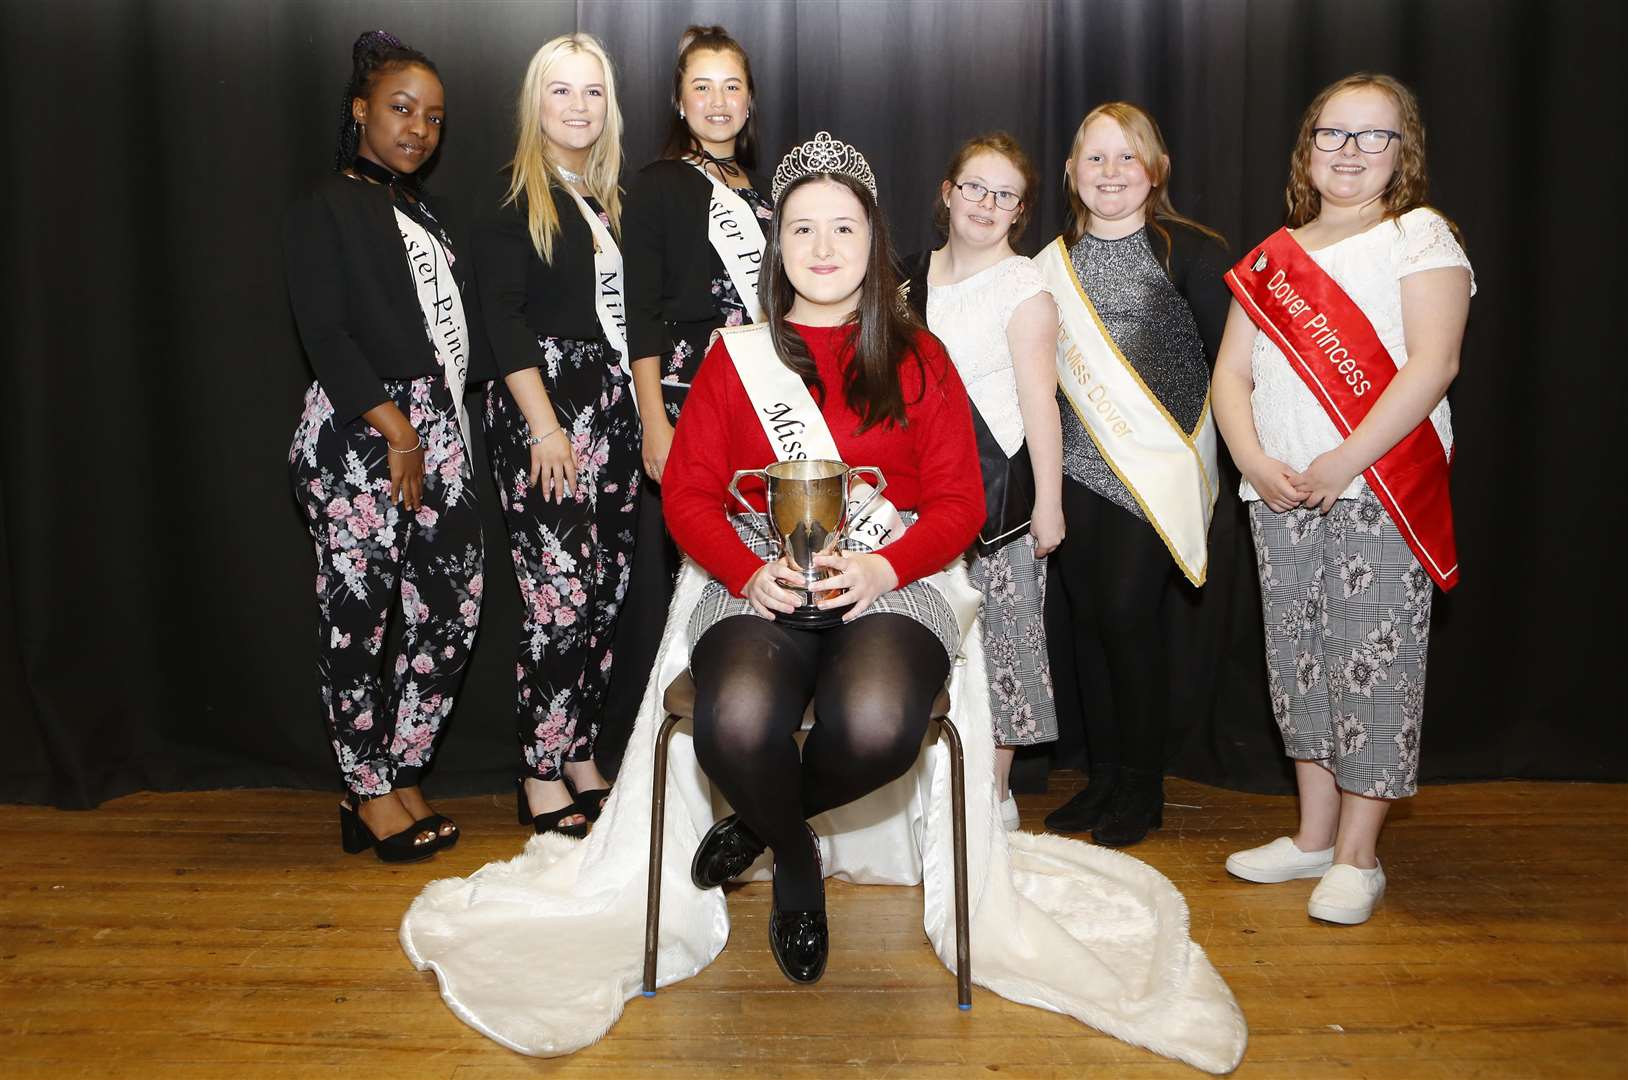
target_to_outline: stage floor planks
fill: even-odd
[[[921,928],[919,889],[829,885],[833,954],[822,983],[794,988],[777,971],[766,947],[767,885],[731,891],[732,939],[720,959],[698,977],[631,1003],[605,1040],[567,1059],[524,1059],[461,1024],[439,1000],[432,975],[412,971],[395,940],[399,915],[424,883],[515,854],[524,840],[507,796],[441,801],[465,830],[461,845],[425,864],[396,868],[338,850],[335,797],[307,792],[247,791],[133,795],[86,814],[0,806],[0,1078],[156,1077],[171,1080],[338,1076],[487,1080],[546,1077],[1193,1077],[1201,1074],[1057,1016],[975,989],[972,1013],[955,1010],[953,977],[933,957]],[[1227,852],[1288,832],[1294,800],[1235,793],[1178,780],[1167,783],[1166,828],[1132,851],[1170,877],[1188,898],[1193,932],[1235,992],[1252,1030],[1239,1078],[1419,1080],[1486,1077],[1568,1078],[1628,1076],[1628,787],[1593,784],[1487,783],[1428,787],[1392,821],[1382,853],[1391,889],[1374,921],[1353,929],[1313,923],[1303,912],[1313,881],[1261,887],[1232,880],[1221,867]],[[1076,788],[1078,775],[1056,774],[1051,795],[1020,799],[1027,829]]]

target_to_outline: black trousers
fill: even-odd
[[[1125,766],[1162,773],[1164,763],[1164,734],[1169,718],[1167,611],[1178,588],[1179,572],[1167,548],[1150,524],[1065,476],[1063,483],[1063,506],[1067,537],[1053,556],[1065,599],[1078,704],[1091,766]],[[1059,708],[1061,719],[1075,711]]]
[[[908,771],[916,760],[931,714],[932,703],[948,676],[949,660],[936,635],[902,614],[873,614],[824,631],[797,630],[751,615],[728,617],[705,632],[691,653],[691,668],[696,687],[694,730],[697,759],[749,828],[775,851],[775,900],[785,910],[818,910],[824,907],[823,888],[814,843],[805,819],[863,797]],[[814,702],[816,720],[799,753],[794,737],[810,699]]]

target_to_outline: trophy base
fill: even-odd
[[[792,628],[804,630],[821,630],[831,628],[840,624],[847,608],[824,610],[809,606],[801,606],[791,613],[776,612],[774,618],[776,622]]]

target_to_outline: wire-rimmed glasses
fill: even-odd
[[[1016,211],[1022,202],[1022,196],[1015,192],[1004,190],[992,190],[973,180],[951,185],[958,189],[965,200],[975,203],[980,203],[989,195],[994,195],[994,206],[1004,211]]]

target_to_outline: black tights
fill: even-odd
[[[796,630],[750,615],[727,618],[706,631],[692,651],[691,668],[696,687],[694,742],[699,762],[748,827],[775,851],[775,900],[783,910],[823,910],[824,896],[817,856],[805,819],[858,799],[908,771],[917,757],[935,698],[948,676],[949,661],[936,635],[907,617],[878,613],[823,631]],[[799,754],[793,736],[812,697],[817,718]]]
[[[1071,614],[1072,649],[1091,767],[1123,765],[1142,770],[1163,772],[1163,737],[1169,702],[1165,608],[1175,587],[1177,571],[1171,555],[1150,524],[1066,477],[1063,483],[1063,502],[1067,539],[1055,556]]]

